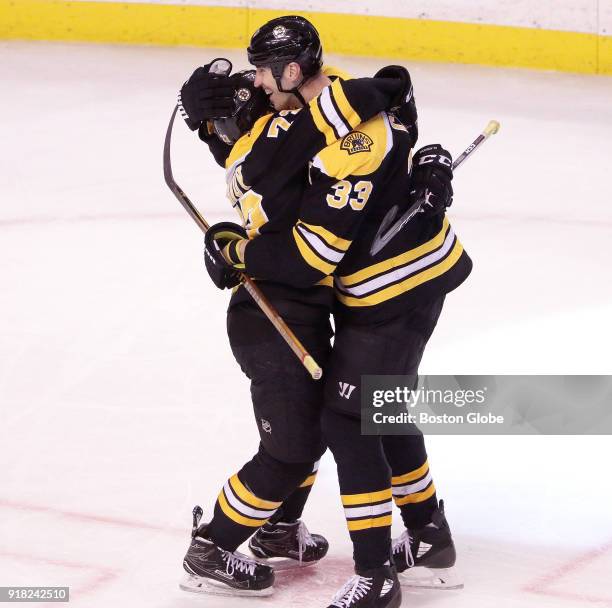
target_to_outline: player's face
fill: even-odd
[[[296,101],[295,96],[290,93],[280,92],[276,82],[269,67],[257,67],[254,86],[263,88],[265,92],[269,97],[271,103],[276,111],[296,108]],[[281,81],[284,89],[287,86],[284,81],[286,79],[284,75]]]

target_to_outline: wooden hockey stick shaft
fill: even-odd
[[[240,278],[245,288],[262,311],[271,322],[315,381],[322,377],[322,369],[305,348],[250,277],[240,272]],[[204,234],[208,230],[209,225],[192,202],[175,181],[172,172],[170,152],[172,130],[178,106],[176,106],[170,119],[165,138],[163,156],[164,179],[170,189]]]
[[[391,208],[381,223],[370,249],[371,256],[377,254],[419,211],[425,200],[423,199],[417,201],[412,205],[392,224],[398,210],[397,205]],[[500,125],[498,121],[491,120],[483,131],[453,162],[453,170],[455,170],[489,137],[499,131]]]

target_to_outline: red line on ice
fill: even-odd
[[[85,595],[97,591],[99,587],[115,579],[119,576],[120,572],[106,567],[78,562],[70,562],[70,561],[47,558],[16,552],[11,552],[0,550],[0,556],[18,560],[40,563],[71,569],[86,570],[90,570],[97,574],[90,582],[80,587],[70,587],[71,601],[73,595]]]
[[[178,528],[167,526],[162,526],[123,518],[70,511],[44,506],[11,501],[0,499],[0,508],[4,508],[34,512],[45,513],[65,518],[86,522],[120,526],[137,529],[151,530],[175,534],[187,535],[187,530],[183,528]]]
[[[524,591],[540,595],[596,604],[612,606],[612,598],[606,598],[577,593],[552,590],[546,588],[566,576],[586,567],[592,562],[609,552],[612,548],[612,540],[608,543],[579,555],[548,574],[540,577],[533,582],[523,587]]]

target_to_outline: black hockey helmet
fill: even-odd
[[[229,77],[234,89],[234,107],[231,116],[212,120],[213,128],[218,137],[227,144],[233,144],[245,133],[251,129],[254,124],[261,116],[274,111],[270,105],[269,98],[262,89],[254,87],[255,75],[255,70],[244,70],[235,73]]]
[[[322,47],[319,35],[314,25],[302,16],[283,16],[271,20],[259,28],[252,36],[247,52],[249,62],[256,67],[270,67],[272,74],[276,80],[279,91],[283,91],[280,82],[285,65],[293,61],[300,65],[305,80],[313,76],[322,68]]]

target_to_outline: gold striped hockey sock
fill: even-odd
[[[390,533],[392,518],[392,491],[390,487],[382,490],[355,494],[342,494],[341,498],[349,531],[354,548],[354,557],[357,568],[364,570],[382,566],[389,559],[390,551]]]
[[[214,510],[214,516],[207,529],[207,537],[220,547],[230,551],[235,551],[239,545],[270,519],[282,503],[278,501],[271,501],[257,496],[246,487],[236,474],[229,478],[223,487],[217,499]]]
[[[436,489],[429,468],[428,462],[426,459],[423,464],[417,468],[392,477],[392,486],[393,498],[396,504],[400,509],[404,523],[407,528],[418,528],[427,525],[430,521],[431,515],[437,506]]]

